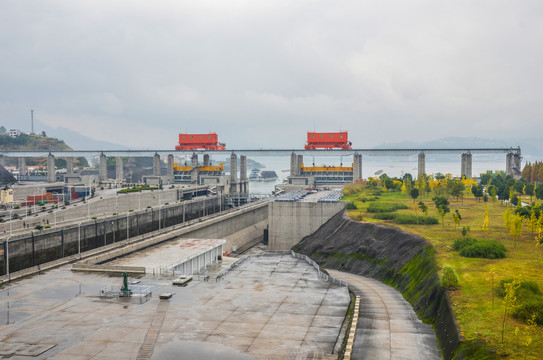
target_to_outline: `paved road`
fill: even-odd
[[[361,297],[358,323],[353,348],[353,359],[392,359],[396,360],[403,359],[442,359],[437,343],[434,331],[431,325],[422,323],[408,302],[405,301],[400,293],[391,287],[374,279],[334,270],[326,270],[333,276],[348,281],[350,289],[357,295]]]

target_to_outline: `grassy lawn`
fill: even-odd
[[[486,205],[489,214],[490,228],[485,235],[482,229],[486,204],[482,201],[478,202],[471,194],[459,200],[449,198],[451,213],[458,209],[462,217],[460,228],[465,225],[471,227],[470,236],[481,240],[492,239],[504,244],[507,250],[507,258],[492,260],[461,257],[452,247],[454,240],[462,236],[461,231],[456,228],[450,213],[445,216],[444,229],[430,194],[416,200],[426,202],[429,209],[428,215],[439,219],[439,225],[397,225],[390,221],[372,219],[373,214],[366,212],[369,202],[363,202],[355,199],[370,196],[366,189],[362,193],[346,196],[345,200],[354,201],[358,210],[350,210],[349,214],[355,219],[380,223],[398,227],[421,236],[434,245],[440,265],[449,264],[455,268],[460,280],[460,288],[449,292],[455,313],[463,335],[467,340],[478,339],[495,349],[499,355],[511,359],[524,358],[526,348],[524,344],[526,337],[522,332],[525,324],[509,317],[503,343],[501,339],[501,331],[504,309],[502,298],[494,296],[494,308],[492,304],[492,292],[489,272],[493,267],[495,272],[495,286],[503,279],[509,279],[518,275],[523,280],[533,280],[543,289],[543,244],[537,247],[529,223],[525,222],[522,235],[517,242],[515,249],[512,237],[506,230],[502,216],[507,207],[498,201],[494,203],[489,201]],[[537,326],[531,333],[532,342],[528,349],[528,359],[543,359],[543,326]],[[376,201],[406,204],[410,209],[399,210],[395,213],[415,215],[412,199],[400,193],[382,193]],[[520,330],[519,335],[515,335],[516,326]],[[419,209],[417,215],[423,215]]]

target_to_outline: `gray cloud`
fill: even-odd
[[[448,136],[520,137],[528,128],[531,134],[541,133],[543,125],[540,101],[542,97],[543,5],[538,1],[459,1],[446,3],[431,1],[281,1],[265,2],[243,1],[18,1],[1,1],[0,12],[0,124],[27,129],[28,110],[33,107],[39,120],[53,127],[65,127],[94,138],[134,147],[159,148],[173,147],[179,132],[219,132],[221,140],[232,147],[297,147],[304,144],[306,130],[348,130],[355,146],[366,147],[401,140],[417,141]]]

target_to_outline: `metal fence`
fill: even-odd
[[[304,260],[311,265],[317,270],[319,279],[323,280],[324,281],[330,282],[333,284],[339,284],[337,285],[348,287],[348,282],[344,280],[339,279],[324,273],[320,271],[320,266],[314,261],[307,256],[306,255],[295,253],[292,249],[290,252],[293,257]]]

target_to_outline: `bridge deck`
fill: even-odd
[[[350,156],[356,153],[371,156],[405,156],[416,155],[421,153],[428,154],[460,154],[464,153],[481,154],[513,154],[520,155],[521,151],[520,147],[503,147],[489,148],[464,147],[460,148],[418,148],[402,149],[398,148],[382,149],[365,149],[361,148],[348,150],[336,149],[327,150],[323,149],[316,150],[294,149],[240,149],[218,150],[170,150],[166,149],[154,150],[87,150],[65,151],[30,150],[26,151],[0,151],[0,156],[17,157],[45,157],[51,154],[56,157],[64,157],[97,156],[103,153],[107,156],[140,157],[151,157],[157,154],[161,156],[167,156],[171,154],[175,156],[181,156],[194,154],[229,155],[233,153],[240,155],[253,156],[284,156],[293,153],[309,156]]]

